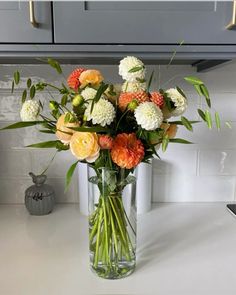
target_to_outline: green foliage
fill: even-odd
[[[35,96],[36,90],[34,85],[32,85],[30,89],[30,97],[32,100]]]
[[[183,124],[186,128],[187,129],[190,131],[194,131],[193,130],[191,123],[186,117],[182,116],[181,115],[181,120]]]
[[[215,112],[215,120],[217,129],[220,130],[221,125],[219,113],[217,112]]]
[[[22,105],[25,101],[27,97],[27,90],[24,90],[22,93],[22,100],[21,98],[22,103]]]
[[[168,135],[166,135],[163,137],[162,144],[162,151],[165,152],[169,143],[169,139]]]
[[[207,109],[205,112],[205,118],[209,129],[212,129],[212,118],[210,113]]]
[[[50,66],[56,70],[58,74],[62,74],[62,70],[60,64],[55,60],[51,58],[48,58],[47,61]]]
[[[132,68],[127,72],[132,73],[137,72],[144,69],[144,67],[142,66],[136,66]]]
[[[193,144],[193,143],[184,139],[180,138],[173,138],[168,141],[172,143],[189,144]]]
[[[18,85],[20,81],[20,75],[19,71],[16,71],[14,74],[14,81],[16,85]]]
[[[18,122],[7,126],[0,129],[1,130],[15,129],[29,127],[36,125],[42,124],[45,122],[43,121],[31,121],[29,122]]]
[[[71,180],[77,165],[79,161],[76,161],[75,163],[71,165],[71,166],[67,172],[66,177],[66,186],[65,191],[67,191],[69,187]]]

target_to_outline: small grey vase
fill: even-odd
[[[40,175],[36,176],[31,171],[29,174],[32,178],[34,185],[33,185],[26,189],[25,194],[25,205],[28,211],[31,215],[35,215],[39,216],[42,215],[46,215],[52,212],[53,209],[55,204],[55,194],[53,188],[49,185],[44,183],[46,182],[47,176],[45,175]]]

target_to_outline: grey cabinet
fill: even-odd
[[[37,27],[35,27],[30,23],[30,1],[0,1],[0,43],[50,43],[53,41],[52,36],[51,2],[34,2],[34,11],[31,10],[32,13],[33,11],[35,16],[35,20],[37,23]]]
[[[132,44],[136,45],[145,44],[156,44],[160,45],[173,44],[179,44],[183,39],[185,44],[198,44],[203,45],[236,44],[236,31],[226,29],[227,24],[229,23],[232,17],[232,2],[222,1],[224,2],[202,1],[196,2],[188,1],[168,2],[162,1],[144,2],[101,2],[97,1],[79,2],[60,2],[54,2],[54,25],[55,43],[88,44]]]

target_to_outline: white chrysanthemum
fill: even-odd
[[[97,92],[97,90],[94,90],[96,89],[90,87],[86,87],[83,91],[82,89],[81,95],[84,99],[85,101],[94,99],[95,96]]]
[[[123,79],[128,81],[129,82],[137,82],[137,79],[144,79],[145,77],[145,68],[143,62],[137,58],[133,56],[128,56],[126,57],[120,61],[119,68],[119,75],[122,76]]]
[[[20,116],[22,121],[33,121],[37,120],[38,115],[39,115],[40,110],[40,106],[39,102],[38,102],[34,100],[28,100],[23,103],[22,108],[20,112]]]
[[[112,103],[105,99],[101,98],[97,103],[95,103],[91,114],[91,110],[92,102],[90,103],[85,111],[84,115],[85,115],[88,121],[92,120],[92,123],[95,124],[99,124],[104,127],[106,125],[110,125],[113,121],[115,117],[115,110],[113,105],[112,104]]]
[[[145,91],[146,89],[146,82],[142,83],[136,82],[129,82],[127,81],[123,83],[122,88],[122,92],[134,92]]]
[[[171,113],[172,116],[179,116],[183,114],[186,110],[188,105],[187,103],[187,99],[182,95],[179,92],[176,88],[170,88],[170,89],[166,91],[166,92],[168,96],[174,104],[175,108]]]
[[[137,122],[143,129],[150,130],[154,130],[160,127],[161,124],[163,120],[163,116],[162,112],[158,106],[152,102],[144,102],[137,107],[134,114]]]

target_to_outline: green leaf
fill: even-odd
[[[220,130],[221,125],[219,113],[217,112],[215,112],[215,120],[217,129]]]
[[[69,123],[71,119],[71,114],[70,113],[66,113],[64,120],[64,123]]]
[[[143,66],[136,66],[132,68],[127,72],[132,73],[133,73],[141,70],[145,67]]]
[[[211,107],[211,103],[208,90],[206,86],[204,84],[200,86],[201,91],[203,96],[205,97],[206,101],[207,104],[209,108]]]
[[[59,141],[57,140],[55,141],[50,141],[42,142],[34,144],[28,145],[27,147],[42,148],[56,148]]]
[[[45,122],[43,121],[31,121],[27,122],[18,122],[7,126],[0,129],[1,130],[15,129],[28,127],[33,126],[38,124],[42,124]]]
[[[194,131],[193,130],[192,126],[190,122],[186,117],[182,116],[181,115],[181,120],[183,124],[186,128],[187,129],[190,131]]]
[[[167,148],[169,142],[169,138],[168,135],[165,135],[162,141],[162,151],[165,152]]]
[[[109,84],[106,84],[102,82],[99,88],[98,89],[96,94],[92,102],[91,109],[90,108],[90,113],[92,113],[94,106],[95,103],[98,102],[102,95],[106,90],[109,86]]]
[[[112,129],[110,129],[103,127],[99,126],[96,126],[92,127],[66,127],[75,131],[84,132],[99,132],[97,133],[102,132],[111,133],[112,131]]]
[[[197,110],[199,115],[203,120],[204,121],[206,121],[205,113],[200,109]]]
[[[207,109],[205,112],[205,116],[207,124],[209,129],[212,129],[212,118],[210,113]]]
[[[21,98],[22,104],[25,102],[27,96],[27,92],[25,89],[22,94],[22,100]]]
[[[13,80],[12,82],[11,91],[12,94],[14,92],[14,88],[15,84]]]
[[[52,130],[48,130],[46,129],[44,130],[39,130],[39,132],[44,133],[50,134],[54,134],[56,133]]]
[[[49,65],[57,71],[57,73],[62,74],[62,70],[60,64],[55,60],[50,58],[49,57],[47,61]]]
[[[186,96],[182,89],[177,86],[176,87],[177,91],[185,98],[186,98]]]
[[[183,125],[184,125],[182,121],[168,121],[168,124]],[[195,120],[191,121],[190,120],[188,121],[192,124],[200,123],[202,121],[195,121],[197,120],[193,121]]]
[[[188,144],[193,144],[193,143],[184,139],[178,138],[172,138],[174,139],[170,139],[169,142],[173,143]]]
[[[20,81],[20,75],[19,71],[16,71],[14,74],[14,80],[16,85],[18,85]]]
[[[137,81],[140,83],[145,83],[146,81],[147,80],[137,77],[136,80]]]
[[[30,89],[30,98],[33,99],[35,95],[36,90],[34,85],[32,85]]]
[[[27,83],[27,88],[29,89],[31,86],[32,82],[30,78],[28,78]]]
[[[226,123],[225,121],[225,125],[230,129],[232,129],[232,128],[231,124],[227,121]]]
[[[147,92],[150,92],[150,89],[152,82],[154,74],[154,70],[153,70],[150,76],[147,87]]]
[[[202,96],[201,87],[198,85],[194,85],[194,87],[199,96]]]
[[[74,172],[79,161],[79,160],[77,161],[73,164],[71,166],[67,172],[66,177],[66,186],[65,190],[66,192],[69,186]]]
[[[198,78],[193,76],[190,76],[183,78],[189,83],[193,85],[200,85],[205,84]]]
[[[62,96],[61,103],[62,106],[66,106],[68,99],[68,95],[66,94]]]

